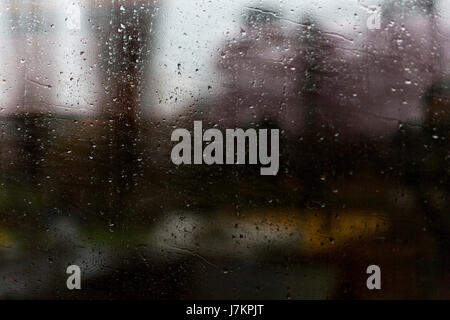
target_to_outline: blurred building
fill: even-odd
[[[445,63],[441,48],[446,44],[436,30],[432,14],[414,6],[410,8],[384,8],[381,30],[368,30],[365,25],[350,35],[342,36],[321,27],[319,23],[307,16],[292,28],[281,27],[283,18],[274,12],[256,8],[246,9],[240,32],[224,45],[218,65],[220,81],[225,88],[210,105],[210,115],[216,122],[233,126],[245,126],[270,120],[293,136],[300,136],[311,123],[318,132],[324,124],[344,139],[389,139],[395,132],[400,122],[423,119],[423,97],[427,88],[442,77],[442,70],[438,66]]]
[[[224,87],[222,94],[216,96],[209,107],[210,118],[224,128],[255,126],[264,122],[269,122],[292,133],[298,130],[302,122],[302,110],[299,106],[300,100],[298,93],[302,80],[295,64],[298,46],[295,39],[287,35],[279,22],[279,18],[275,12],[257,8],[246,9],[240,28],[240,33],[223,46],[218,64],[220,84]]]

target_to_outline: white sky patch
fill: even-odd
[[[65,20],[66,21],[66,25],[69,30],[80,30],[81,28],[81,10],[80,6],[76,3],[71,1],[61,1],[64,3],[65,11],[65,12],[67,16]]]
[[[0,117],[17,111],[17,106],[20,102],[19,97],[22,93],[22,83],[19,79],[22,71],[21,62],[25,63],[24,56],[20,56],[16,49],[17,47],[17,40],[13,37],[14,31],[11,27],[10,22],[11,7],[9,2],[0,1],[0,83]]]

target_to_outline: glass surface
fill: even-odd
[[[142,298],[153,299],[397,299],[401,298],[450,299],[449,211],[450,1],[414,0],[385,1],[367,0],[265,1],[239,0],[1,0],[0,5],[0,298],[5,299],[106,299]],[[194,121],[202,121],[203,129],[280,129],[280,166],[277,176],[261,176],[258,165],[175,165],[171,159],[171,135],[176,128],[194,129]],[[368,290],[366,268],[372,264],[381,267],[382,290]],[[73,265],[81,267],[81,290],[67,290],[67,267]]]

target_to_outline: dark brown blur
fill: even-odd
[[[377,1],[381,6],[381,28],[370,30],[366,24],[368,13],[356,3],[343,24],[344,11],[330,13],[320,6],[292,15],[289,1],[280,9],[279,2],[241,1],[191,1],[201,17],[205,13],[221,23],[185,14],[180,1],[134,0],[2,0],[0,6],[0,299],[118,299],[133,298],[156,299],[450,299],[449,129],[450,125],[450,21],[441,11],[441,1]],[[171,132],[177,128],[193,129],[193,120],[203,120],[203,128],[280,128],[280,169],[277,176],[261,176],[256,165],[174,165],[171,160]],[[82,290],[68,290],[66,268],[74,263],[82,269]],[[368,290],[366,268],[373,264],[381,266],[382,290]],[[222,37],[205,40],[210,28]],[[216,6],[234,6],[236,11],[217,10]],[[202,35],[191,31],[204,28]]]

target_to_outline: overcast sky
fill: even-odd
[[[366,23],[369,13],[366,6],[380,4],[381,0],[357,0],[310,0],[306,1],[292,0],[189,0],[168,0],[160,2],[161,18],[158,28],[157,46],[155,50],[149,86],[153,91],[149,96],[155,98],[149,104],[160,111],[169,113],[184,107],[196,99],[215,93],[214,81],[218,81],[215,73],[215,66],[220,54],[220,49],[224,42],[238,32],[242,13],[245,7],[265,7],[277,11],[278,15],[286,19],[286,27],[290,27],[288,21],[300,21],[303,16],[308,15],[314,17],[324,30],[355,39],[357,44],[358,32],[367,32]],[[450,8],[450,1],[443,1],[439,10],[441,19],[446,19],[448,27],[448,20]],[[212,86],[212,90],[208,90],[208,86]]]
[[[286,28],[292,27],[306,15],[312,16],[324,30],[356,40],[354,45],[357,45],[358,32],[367,32],[365,25],[369,14],[364,5],[380,4],[381,0],[361,0],[362,5],[357,0],[181,0],[158,0],[158,21],[156,27],[156,45],[153,49],[145,101],[151,110],[168,114],[192,104],[197,99],[204,99],[217,92],[219,79],[215,73],[215,66],[220,56],[220,50],[225,42],[238,33],[243,13],[246,7],[270,8],[282,17]],[[71,57],[72,52],[78,52],[83,39],[90,36],[76,30],[67,30],[62,32],[60,27],[52,33],[56,38],[49,40],[39,49],[43,57],[48,55],[55,64],[50,68],[57,71],[62,68],[71,69],[66,70],[77,74],[81,72],[79,85],[55,82],[53,91],[57,92],[59,101],[55,104],[72,105],[75,100],[79,101],[80,105],[88,101],[94,100],[91,82],[96,82],[95,72],[80,68],[78,60]],[[0,73],[5,81],[0,89],[0,104],[7,104],[10,99],[18,95],[14,86],[18,80],[17,68],[13,70],[11,63],[16,53],[12,50],[14,40],[11,36],[7,18],[9,7],[6,2],[0,2],[0,26],[1,34],[0,53],[3,57],[3,61],[0,65]],[[60,13],[60,18],[64,20],[69,14],[66,7],[89,2],[89,0],[74,1],[70,0],[42,0],[41,5],[47,4],[46,8],[50,6]],[[441,1],[439,12],[442,22],[441,33],[450,39],[449,21],[450,11],[450,1]],[[90,58],[89,65],[95,64],[95,55]],[[55,1],[60,5],[58,9],[55,5]],[[78,12],[71,10],[73,16]],[[43,39],[49,37],[42,35]]]
[[[184,107],[197,98],[201,98],[211,93],[207,86],[211,86],[214,94],[213,82],[218,80],[214,73],[216,62],[220,55],[219,51],[225,41],[233,36],[238,32],[242,14],[246,7],[264,7],[276,11],[278,15],[285,18],[286,27],[293,25],[290,21],[300,21],[302,16],[309,15],[314,17],[325,30],[344,35],[354,33],[364,25],[368,14],[363,6],[358,5],[357,0],[341,0],[337,1],[329,0],[301,1],[295,0],[266,1],[244,0],[195,0],[191,1],[181,0],[161,1],[160,7],[162,18],[158,27],[157,47],[154,55],[150,86],[151,90],[157,92],[151,104],[161,111],[166,111],[170,113],[180,107]],[[376,4],[378,0],[366,0],[366,4]]]

